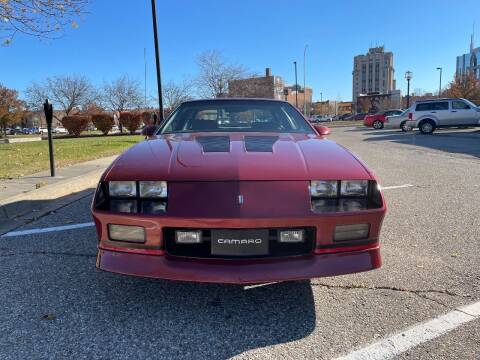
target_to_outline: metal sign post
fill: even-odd
[[[50,167],[51,177],[55,177],[54,155],[53,151],[52,132],[53,110],[53,106],[49,102],[47,98],[44,104],[44,109],[47,125],[48,137],[49,151]]]

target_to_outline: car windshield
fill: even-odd
[[[473,108],[477,108],[479,107],[470,101],[466,99],[463,99],[463,101],[464,101]]]
[[[313,130],[299,112],[291,105],[285,102],[257,100],[213,100],[209,101],[195,101],[182,104],[167,120],[160,130],[160,134],[198,132],[289,132],[313,134]]]

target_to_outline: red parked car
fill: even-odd
[[[365,271],[381,267],[379,235],[386,206],[375,176],[360,160],[343,147],[325,138],[330,129],[319,125],[314,127],[290,104],[284,101],[252,99],[216,99],[185,102],[174,111],[159,129],[146,140],[134,146],[117,158],[101,177],[92,206],[93,215],[99,239],[97,265],[101,269],[116,273],[165,279],[225,283],[258,283],[338,275]]]
[[[381,129],[384,127],[384,123],[386,119],[386,117],[390,116],[399,115],[404,112],[402,111],[404,110],[400,110],[394,109],[396,110],[387,110],[380,113],[367,115],[364,120],[364,125],[368,127],[372,127],[375,129]]]

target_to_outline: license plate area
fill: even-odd
[[[211,231],[211,255],[235,257],[256,256],[263,256],[269,254],[269,229],[219,229]]]

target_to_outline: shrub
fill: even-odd
[[[142,117],[141,114],[130,112],[121,112],[119,118],[119,123],[124,127],[131,133],[129,134],[135,134],[135,132],[139,127],[142,121]]]
[[[151,125],[153,125],[153,113],[149,111],[145,111],[141,113],[142,120],[144,125],[146,126]]]
[[[112,128],[114,124],[114,119],[112,115],[104,113],[102,113],[92,114],[91,119],[95,127],[103,133],[103,135],[107,135],[108,133]]]
[[[73,135],[78,136],[82,133],[81,132],[86,130],[90,121],[90,116],[85,116],[75,115],[73,116],[66,116],[62,118],[61,122],[62,124],[68,132],[68,133]]]

